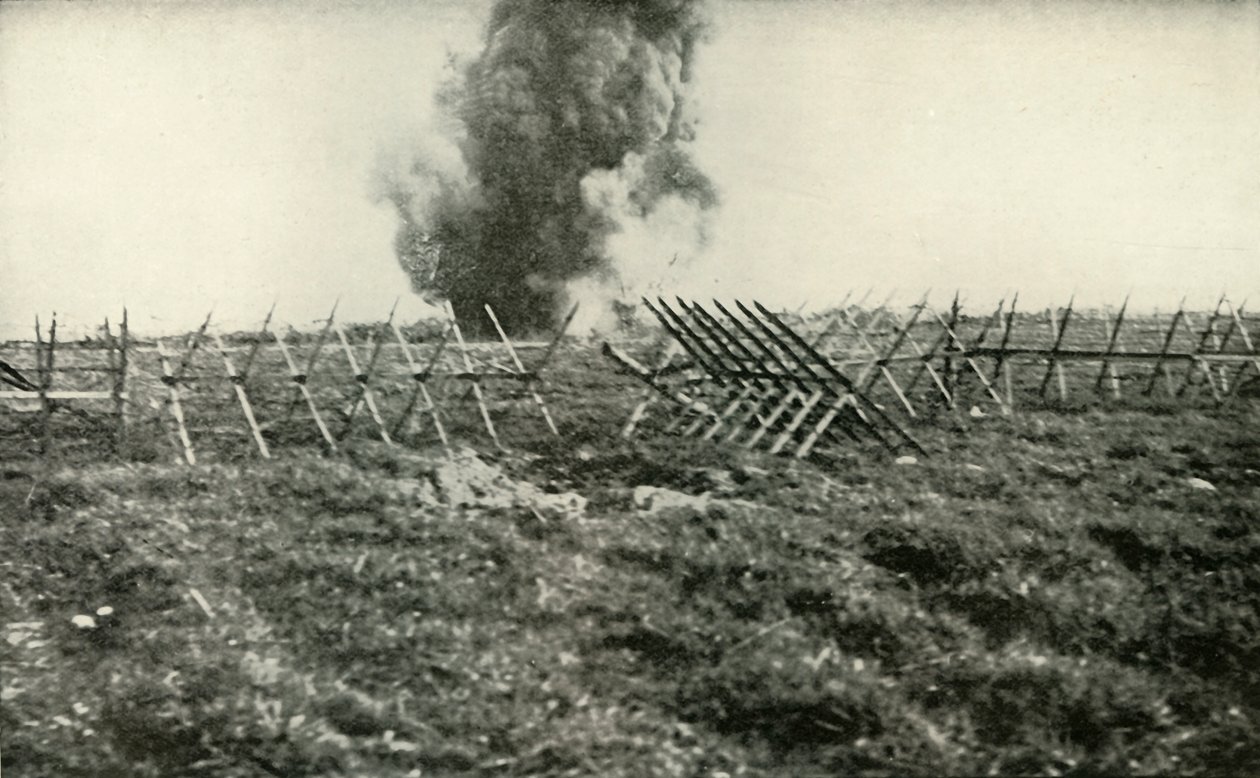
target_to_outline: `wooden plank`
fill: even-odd
[[[222,357],[227,375],[246,419],[248,428],[252,436],[260,454],[265,459],[270,459],[271,457],[267,444],[263,437],[244,387],[242,378],[238,373],[229,355],[225,349],[220,335],[215,333],[214,338],[216,346]]]
[[[525,368],[511,341],[501,326],[490,305],[486,303],[484,307],[498,334],[508,351],[510,357],[520,374],[525,375]],[[530,379],[526,381],[526,386],[553,436],[559,437],[559,432],[540,394],[536,388],[536,379]]]
[[[116,400],[118,397],[112,389],[107,391],[65,390],[51,390],[43,391],[36,389],[35,391],[23,390],[6,390],[0,391],[0,399],[15,400],[35,400],[40,401],[44,398],[50,401],[97,400]],[[121,398],[124,402],[130,399],[128,394],[122,393]]]

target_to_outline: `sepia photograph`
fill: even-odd
[[[0,0],[0,773],[15,778],[521,777],[724,778],[855,776],[1260,775],[1260,2],[1185,0]]]

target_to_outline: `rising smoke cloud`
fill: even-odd
[[[394,248],[417,293],[450,300],[460,320],[484,326],[483,304],[489,303],[509,329],[518,332],[552,327],[574,296],[613,298],[634,294],[660,270],[699,251],[705,242],[706,214],[718,202],[715,188],[687,153],[695,131],[688,100],[695,50],[707,26],[698,0],[500,0],[492,11],[483,52],[469,62],[453,62],[452,76],[436,96],[442,123],[422,139],[401,171],[383,177],[383,191],[402,217]]]

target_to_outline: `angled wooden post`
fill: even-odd
[[[926,450],[899,425],[895,422],[878,406],[865,397],[841,371],[824,356],[816,351],[797,333],[780,320],[774,313],[755,300],[753,305],[797,347],[803,348],[807,356],[814,360],[839,383],[844,387],[846,393],[854,397],[853,406],[857,415],[882,440],[875,426],[868,421],[863,411],[863,406],[879,418],[881,422],[923,455],[927,455]],[[751,313],[741,302],[736,301],[736,305],[747,315],[751,317],[778,345],[794,357],[795,353],[758,318]],[[808,372],[813,373],[803,359],[796,358]]]
[[[745,426],[757,415],[765,404],[775,398],[781,398],[780,406],[768,416],[761,419],[761,424],[745,447],[752,448],[761,437],[793,401],[797,394],[781,380],[771,377],[772,371],[733,333],[699,304],[693,304],[693,310],[703,317],[714,336],[729,344],[728,350],[737,363],[752,365],[756,372],[768,376],[748,384],[745,389],[724,408],[702,436],[706,440],[711,439],[744,402],[750,402],[748,410],[728,436],[726,441],[732,443]]]
[[[1256,358],[1260,353],[1251,338],[1242,317],[1243,304],[1236,309],[1227,301],[1231,316],[1237,331],[1247,350],[1254,357],[1250,360],[1244,362],[1236,369],[1222,403],[1224,405],[1231,403],[1242,383],[1242,377],[1249,365],[1253,366],[1260,375],[1260,358]]]
[[[263,437],[244,387],[242,376],[238,374],[220,335],[216,332],[213,337],[217,348],[222,357],[226,373],[233,388],[246,420],[248,428],[252,436],[260,454],[265,459],[271,458],[267,444]]]
[[[706,431],[706,439],[711,438],[716,432],[735,411],[756,392],[766,393],[768,385],[774,386],[763,377],[768,372],[749,350],[698,303],[689,304],[678,297],[677,302],[683,311],[689,313],[700,327],[706,331],[722,355],[734,365],[737,372],[744,373],[751,367],[752,376],[741,376],[736,379],[744,387],[727,404]],[[684,435],[694,434],[705,421],[704,417],[699,417],[684,431]]]
[[[316,343],[309,356],[305,370],[300,372],[295,365],[290,364],[290,370],[295,382],[302,390],[293,394],[282,420],[287,421],[291,416],[299,397],[306,398],[310,406],[314,409],[313,403],[310,399],[310,392],[305,387],[307,382],[312,375],[318,359],[333,325],[337,308],[339,304],[339,297],[335,302],[317,338]],[[277,334],[276,341],[283,344],[283,339]],[[282,346],[287,356],[287,346]],[[320,419],[318,423],[322,427],[324,422]],[[297,376],[301,376],[301,380],[297,381]]]
[[[693,342],[689,343],[686,334],[667,318],[668,317],[645,297],[641,300],[651,313],[657,318],[661,325],[692,358],[710,380],[724,387],[728,381],[725,368],[711,363],[708,358],[699,351],[699,345]],[[707,410],[708,404],[701,401],[698,391],[693,400],[697,405],[696,409],[686,407],[682,410],[685,414],[697,409],[702,406]],[[683,418],[682,414],[673,421],[680,422]],[[675,426],[672,422],[669,429]]]
[[[507,450],[500,440],[491,418],[480,382],[480,376],[476,375],[469,351],[463,338],[451,303],[447,300],[445,305],[453,333],[460,350],[466,370],[470,376],[469,381],[485,426],[492,440],[497,448],[503,451]]]
[[[633,435],[638,424],[645,416],[648,408],[657,396],[657,392],[649,386],[644,388],[644,393],[640,402],[633,410],[619,434],[624,439],[630,439]],[[680,349],[676,342],[671,340],[666,343],[658,358],[655,369],[650,372],[654,380],[668,366]]]
[[[485,309],[518,372],[523,377],[527,376],[526,370],[514,346],[501,326],[490,305],[486,304]],[[525,384],[553,436],[559,437],[559,433],[555,423],[536,387],[535,378],[524,378]]]
[[[1225,333],[1221,336],[1214,335],[1214,347],[1216,355],[1223,354],[1235,331],[1236,323],[1230,316]],[[1230,390],[1229,377],[1229,366],[1222,364],[1217,367],[1218,378],[1220,382],[1221,391],[1226,393]],[[1226,304],[1232,308],[1232,304],[1227,299]],[[1245,299],[1243,305],[1239,307],[1240,312],[1245,304]]]
[[[1215,323],[1219,315],[1220,302],[1218,306],[1206,323],[1194,350],[1190,356],[1186,372],[1181,384],[1175,392],[1169,387],[1170,395],[1175,398],[1183,398],[1187,389],[1191,386],[1195,371],[1199,369],[1203,374],[1204,380],[1217,404],[1221,402],[1222,398],[1210,365],[1203,357],[1206,351],[1207,344],[1214,333]],[[1196,326],[1190,313],[1186,312],[1183,317],[1186,329],[1193,335]]]
[[[532,371],[535,375],[541,375],[542,371],[557,350],[558,346],[575,316],[579,308],[579,304],[575,303],[571,308],[537,363],[533,366]]]
[[[1126,296],[1120,308],[1113,326],[1111,326],[1106,351],[1102,359],[1101,367],[1094,385],[1094,392],[1100,391],[1102,382],[1110,367],[1110,374],[1112,381],[1113,395],[1116,399],[1120,399],[1120,391],[1119,378],[1114,366],[1110,359],[1115,350],[1129,301],[1130,295]]]
[[[1038,394],[1044,398],[1052,374],[1057,373],[1061,401],[1065,401],[1067,397],[1066,383],[1062,366],[1058,361],[1058,356],[1066,331],[1071,319],[1074,301],[1074,294],[1069,300],[1063,316],[1062,322],[1058,322],[1055,309],[1051,307],[1048,311],[1048,317],[1053,344],[1048,357],[1048,363],[1046,372],[1039,387]]]
[[[360,399],[365,403],[383,441],[389,445],[393,444],[380,413],[369,385],[370,377],[369,372],[362,370],[340,324],[334,323],[334,330],[342,346],[357,386],[357,397],[351,402],[340,437],[344,439],[352,430],[354,416]]]
[[[454,458],[444,427],[441,422],[436,405],[427,389],[427,381],[443,350],[448,339],[451,329],[449,323],[445,329],[439,344],[424,370],[418,370],[410,350],[410,346],[397,324],[390,324],[403,353],[415,385],[407,405],[394,426],[394,435],[398,435],[413,411],[418,396],[422,396],[426,405],[424,410],[429,413],[442,445],[449,458]]]
[[[291,355],[283,337],[276,331],[273,336],[280,349],[290,373],[290,379],[296,387],[296,396],[304,399],[322,437],[331,452],[337,452],[337,445],[321,416],[313,397],[307,385],[308,375],[300,372]],[[292,403],[290,403],[290,410],[286,415],[286,421],[291,413]]]
[[[1219,403],[1219,397],[1210,368],[1206,363],[1199,359],[1192,359],[1189,363],[1181,384],[1175,393],[1175,397],[1182,397],[1191,384],[1196,368],[1204,370],[1206,379]],[[1209,340],[1215,336],[1215,325],[1220,315],[1221,309],[1226,295],[1222,294],[1199,336],[1194,352],[1195,356],[1204,353]],[[1186,320],[1188,326],[1193,329],[1194,325],[1187,313]]]
[[[1009,344],[1013,330],[1013,323],[1019,295],[1018,290],[1013,294],[1011,305],[1005,316],[1005,322],[997,356],[990,378],[991,382],[996,382],[999,376],[1003,374],[1003,369],[1006,363],[1006,350]],[[1006,384],[1007,388],[1008,404],[1011,404],[1011,383],[1008,370]]]
[[[947,345],[944,351],[943,370],[950,400],[950,407],[954,409],[957,392],[957,365],[952,355],[953,351],[962,348],[961,340],[954,333],[961,310],[959,293],[957,289],[955,295],[951,303],[948,324],[943,318],[937,317],[946,330],[949,336],[946,341]]]
[[[955,345],[955,352],[961,355],[963,360],[973,371],[989,394],[995,401],[1004,415],[1009,415],[1011,410],[996,391],[975,362],[967,353],[965,347],[952,328],[937,312],[933,311],[933,315],[945,330],[949,338]]]
[[[115,454],[122,459],[126,456],[126,436],[127,416],[126,405],[129,398],[126,393],[127,366],[127,312],[124,308],[119,337],[114,334],[107,316],[104,321],[104,337],[108,345],[107,351],[112,382],[110,395],[114,404],[115,426]]]
[[[1169,328],[1165,336],[1161,350],[1144,393],[1148,398],[1153,392],[1165,363],[1166,356],[1169,350],[1179,324],[1184,313],[1184,307],[1185,299],[1183,298],[1176,312],[1173,317]]]
[[[349,345],[340,326],[336,326],[340,341],[347,350],[348,359],[355,378],[356,385],[345,413],[345,423],[341,436],[343,438],[350,433],[354,418],[360,405],[366,403],[385,442],[392,444],[386,431],[373,394],[370,390],[369,384],[384,344],[386,331],[392,327],[399,299],[397,297],[386,320],[370,337],[371,351],[366,365],[361,369],[357,366],[353,350]]]
[[[182,446],[183,458],[188,465],[196,465],[196,458],[192,443],[187,429],[183,412],[179,387],[179,378],[172,372],[170,364],[170,356],[161,340],[157,339],[156,344],[161,368],[163,372],[162,381],[167,387],[168,391],[167,404],[176,423],[179,440]]]
[[[274,313],[277,304],[274,302],[265,317],[262,324],[240,369],[239,374],[242,381],[247,381],[253,364],[262,344],[264,339],[268,332],[269,325]]]
[[[801,409],[808,415],[826,393],[832,394],[836,393],[822,381],[817,379],[812,387],[792,371],[766,342],[756,336],[748,326],[718,301],[714,300],[714,305],[770,362],[783,378],[779,387],[782,394],[780,401],[770,414],[761,419],[758,427],[743,445],[749,449],[753,448],[787,410],[797,403],[801,403]],[[741,428],[737,427],[726,440],[733,441]],[[745,310],[745,316],[760,325],[759,321]],[[751,414],[741,424],[751,420]],[[760,409],[756,406],[753,415]],[[791,357],[798,356],[792,351]],[[795,386],[787,386],[788,381]],[[816,373],[812,378],[818,379]]]
[[[48,455],[51,450],[51,423],[52,407],[49,394],[54,366],[53,354],[55,337],[56,317],[54,312],[50,328],[50,338],[46,352],[40,322],[37,315],[35,320],[37,377],[39,382],[38,388],[41,412],[41,428],[39,452],[42,457]]]
[[[213,309],[207,315],[205,319],[200,326],[191,336],[187,343],[186,347],[174,375],[181,380],[186,374],[191,365],[192,360],[201,343],[213,315]]]
[[[906,393],[911,393],[921,378],[925,373],[929,375],[948,406],[953,407],[954,401],[953,396],[940,375],[932,363],[941,347],[949,340],[947,334],[943,328],[926,352],[913,336],[907,336],[907,340],[918,358],[919,366],[909,383],[903,388]]]
[[[844,391],[837,390],[826,383],[810,366],[809,362],[796,352],[765,323],[737,299],[736,305],[744,315],[754,322],[772,342],[792,359],[823,390],[835,398],[807,435],[795,452],[796,459],[806,456],[823,434],[831,434],[831,427],[846,407],[851,408],[854,416],[861,424],[864,430],[891,451],[896,449],[880,432],[871,421],[858,403],[855,385],[822,355],[763,305],[754,301],[754,305],[812,359],[822,367],[843,387]],[[903,431],[889,420],[877,406],[867,401],[874,413],[903,435]],[[845,430],[853,437],[852,430]]]

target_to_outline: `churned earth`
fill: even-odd
[[[803,462],[656,435],[626,443],[614,431],[634,393],[592,397],[559,382],[562,436],[495,454],[458,448],[455,457],[359,441],[336,458],[295,447],[269,463],[244,459],[196,466],[6,457],[1,482],[0,756],[6,776],[488,775],[777,776],[876,774],[1260,773],[1260,411],[1250,399],[1221,412],[1151,407],[1023,412],[1013,418],[943,413],[913,430],[933,455],[902,464],[878,451],[831,449]]]

